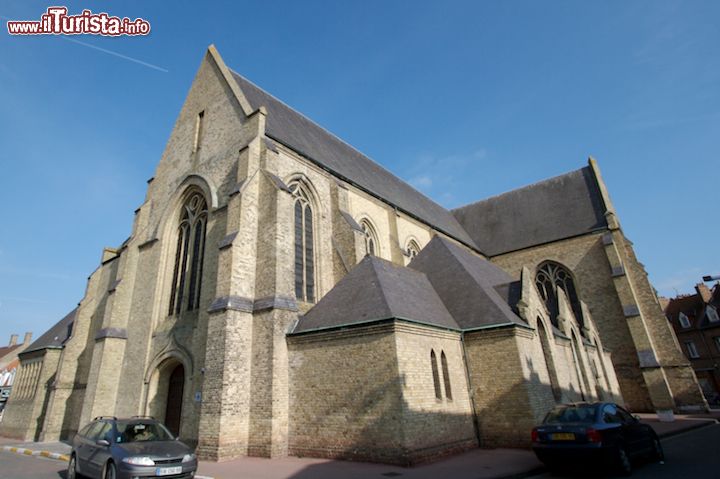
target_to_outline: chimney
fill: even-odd
[[[14,346],[17,344],[18,336],[17,334],[12,334],[10,338],[9,346]]]
[[[24,345],[29,345],[32,339],[32,332],[26,332],[24,337],[23,344]]]
[[[701,298],[704,303],[708,303],[711,300],[712,294],[709,288],[703,283],[699,283],[697,284],[696,284],[695,288],[698,294]]]

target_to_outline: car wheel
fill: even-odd
[[[105,472],[105,473],[103,477],[105,479],[116,479],[117,476],[116,471],[116,467],[114,463],[110,462],[106,465]]]
[[[632,464],[630,458],[627,453],[624,447],[619,446],[617,450],[617,465],[618,471],[621,475],[625,476],[629,476],[632,472]]]
[[[664,461],[664,452],[659,438],[656,435],[653,439],[652,450],[652,460],[657,461],[655,462],[660,462]]]
[[[77,469],[76,456],[72,455],[70,459],[70,461],[68,467],[67,476],[66,474],[67,479],[77,479],[81,476],[77,473]]]

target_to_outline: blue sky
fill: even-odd
[[[664,295],[689,292],[703,274],[720,274],[717,215],[720,138],[720,2],[680,1],[494,1],[442,2],[376,1],[336,2],[328,1],[139,2],[69,3],[70,14],[86,9],[151,21],[152,32],[148,37],[120,38],[79,37],[75,40],[150,64],[153,68],[59,37],[9,37],[5,20],[37,20],[50,4],[32,1],[0,2],[0,166],[0,345],[13,333],[34,332],[36,336],[74,307],[84,294],[87,276],[97,267],[103,246],[118,246],[129,234],[134,211],[143,201],[147,179],[151,177],[206,47],[213,42],[231,67],[341,137],[448,208],[455,207],[585,166],[589,154],[597,158],[624,228],[657,289]]]

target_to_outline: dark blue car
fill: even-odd
[[[628,475],[632,472],[633,460],[641,457],[657,461],[665,460],[659,437],[650,426],[641,422],[621,407],[613,403],[576,403],[556,406],[545,418],[542,424],[532,429],[532,447],[539,460],[552,469],[595,461],[599,464],[608,464],[614,466],[620,473]]]

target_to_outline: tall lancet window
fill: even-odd
[[[363,219],[360,225],[363,231],[365,237],[366,253],[374,256],[378,254],[378,244],[377,235],[373,226],[367,219]]]
[[[192,193],[181,209],[172,285],[169,309],[169,315],[179,314],[184,308],[189,311],[198,308],[201,290],[201,282],[204,256],[207,219],[207,204],[201,193]]]
[[[314,259],[314,229],[311,196],[309,192],[301,182],[294,182],[289,185],[294,197],[295,239],[295,290],[297,299],[302,301],[315,302]]]
[[[574,314],[581,326],[584,325],[580,303],[572,277],[568,270],[559,264],[549,261],[540,265],[535,278],[537,289],[544,300],[550,313],[553,324],[557,326],[557,316],[559,312],[557,288],[563,289],[569,301]]]

